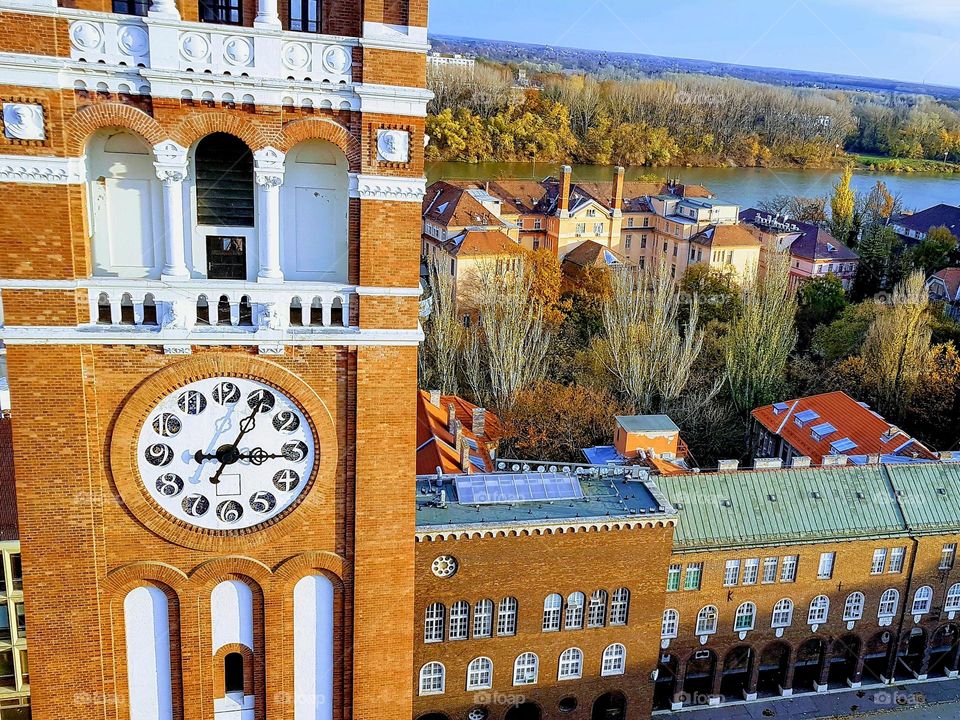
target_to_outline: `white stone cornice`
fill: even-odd
[[[60,185],[81,183],[85,180],[84,158],[66,158],[49,156],[37,157],[18,155],[0,155],[0,182],[13,182],[31,184],[55,184]]]
[[[425,117],[427,104],[435,96],[429,89],[364,83],[355,87],[355,91],[360,98],[361,110],[368,113],[396,114],[414,117]]]
[[[423,27],[395,25],[369,21],[365,21],[363,25],[363,37],[361,41],[361,46],[382,49],[421,53],[426,53],[430,48],[428,39],[427,28]]]
[[[420,203],[425,195],[426,183],[425,178],[413,178],[407,177],[367,175],[351,173],[349,177],[349,191],[350,197],[371,200],[378,200],[412,202]]]

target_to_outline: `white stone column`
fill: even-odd
[[[150,6],[148,12],[149,17],[174,20],[180,20],[181,17],[176,4],[175,0],[151,0]]]
[[[187,149],[171,141],[166,141],[154,146],[156,172],[162,184],[163,209],[164,263],[161,276],[165,279],[187,279],[189,275],[185,260],[185,245],[183,195],[183,183],[187,175]]]
[[[254,153],[255,177],[258,188],[257,197],[258,206],[257,221],[257,232],[260,264],[257,281],[279,281],[283,279],[281,267],[280,204],[280,190],[283,180],[284,164],[284,154],[275,148],[267,147]]]
[[[254,26],[275,29],[281,29],[281,24],[278,13],[278,0],[258,0],[258,7],[257,14],[254,20]]]

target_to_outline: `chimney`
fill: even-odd
[[[558,210],[561,217],[567,217],[569,210],[570,192],[572,172],[572,168],[568,164],[561,167],[560,194],[558,202]]]
[[[472,412],[472,431],[475,436],[482,437],[485,433],[485,420],[486,412],[484,408],[480,407],[475,407]]]
[[[434,406],[441,407],[441,393],[439,389],[430,390],[430,403]]]
[[[614,167],[613,193],[612,198],[612,210],[615,214],[619,214],[623,202],[624,182],[625,169],[621,166]]]
[[[461,433],[459,436],[459,443],[458,447],[459,451],[459,460],[461,469],[465,473],[471,473],[470,449],[465,437]]]
[[[455,407],[454,403],[451,402],[447,404],[447,409],[448,431],[452,434],[456,434],[456,424],[457,424]]]

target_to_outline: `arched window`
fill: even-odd
[[[788,628],[792,623],[792,618],[794,606],[790,599],[785,598],[778,601],[773,608],[771,623],[771,628]]]
[[[527,685],[536,684],[538,676],[538,659],[537,655],[531,652],[524,652],[515,659],[513,685]]]
[[[112,316],[110,300],[106,293],[100,293],[98,297],[98,311],[97,324],[112,324]]]
[[[542,632],[558,631],[560,628],[560,621],[562,602],[562,597],[558,594],[554,593],[547,596],[544,601],[544,605],[542,623]]]
[[[238,324],[241,326],[252,326],[253,322],[253,316],[252,305],[249,296],[245,295],[241,297],[239,305],[239,315]]]
[[[812,600],[809,606],[808,615],[808,624],[822,624],[827,621],[829,609],[829,598],[823,595],[819,595]]]
[[[696,630],[696,636],[704,635],[716,633],[718,620],[718,612],[716,606],[706,606],[700,610],[697,617]]]
[[[233,135],[217,132],[206,136],[198,143],[195,152],[195,165],[197,208],[197,221],[198,225],[221,227],[252,227],[254,223],[254,178],[252,153],[245,143]]]
[[[149,293],[145,295],[143,303],[143,314],[142,321],[144,325],[149,325],[156,326],[158,323],[157,308],[155,298],[153,294]]]
[[[244,693],[244,663],[243,656],[239,653],[234,652],[226,655],[224,659],[224,687],[226,693]]]
[[[899,602],[899,592],[892,588],[887,590],[881,595],[878,608],[878,618],[888,618],[892,617],[896,614]]]
[[[735,615],[734,632],[744,632],[754,629],[756,609],[755,603],[750,602],[743,602],[737,609]]]
[[[610,625],[615,626],[621,626],[627,624],[629,608],[630,593],[629,589],[625,587],[617,588],[613,593],[610,608]]]
[[[427,606],[425,613],[424,634],[424,642],[427,643],[443,642],[444,634],[445,607],[442,603],[434,603]]]
[[[606,622],[606,614],[608,595],[605,590],[599,589],[593,592],[590,599],[588,615],[588,627],[593,628],[603,627]]]
[[[457,601],[450,607],[449,627],[448,640],[462,640],[467,639],[468,635],[469,621],[469,604],[465,601]]]
[[[198,325],[210,325],[210,319],[209,304],[206,295],[202,294],[198,296],[196,307],[196,315],[197,319],[196,321]]]
[[[475,690],[490,689],[492,686],[492,680],[493,664],[491,659],[487,657],[478,657],[470,662],[467,669],[467,683],[466,688],[468,691]]]
[[[568,630],[579,629],[583,628],[583,622],[585,598],[584,593],[578,591],[568,595],[567,602],[564,627]]]
[[[497,636],[511,636],[516,635],[518,603],[517,599],[513,597],[504,597],[500,602],[498,607],[497,624]]]
[[[230,301],[228,295],[222,295],[218,301],[217,314],[217,324],[228,326],[232,324]]]
[[[664,611],[662,618],[661,633],[661,638],[676,638],[678,633],[679,615],[677,611],[673,609],[668,609]]]
[[[857,592],[852,592],[845,600],[843,621],[853,621],[860,620],[863,615],[864,603],[865,599],[863,593]]]
[[[960,610],[960,583],[956,583],[949,588],[946,597],[944,611],[953,612]]]
[[[579,679],[582,675],[583,655],[581,650],[577,648],[570,648],[562,652],[559,659],[558,674],[558,680]]]
[[[931,586],[922,586],[916,590],[914,597],[911,614],[916,615],[928,613],[931,608],[933,593]]]
[[[120,323],[123,324],[131,325],[135,324],[134,304],[131,295],[128,293],[123,293],[120,305]]]
[[[429,662],[422,666],[419,677],[419,696],[428,695],[443,694],[445,687],[445,669],[443,664],[438,662]]]
[[[601,676],[607,676],[620,675],[625,672],[625,663],[626,651],[625,646],[619,643],[613,643],[605,648],[602,656],[601,671]]]
[[[321,13],[322,7],[321,0],[290,0],[289,11],[289,30],[294,31],[317,33],[321,32],[322,22]]]
[[[486,638],[491,636],[492,632],[493,602],[494,601],[487,599],[477,601],[474,608],[473,633],[473,638]]]

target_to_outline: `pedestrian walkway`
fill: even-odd
[[[718,706],[685,708],[679,711],[663,711],[654,713],[654,718],[677,714],[687,714],[687,720],[764,720],[768,718],[779,718],[787,720],[813,720],[819,718],[858,718],[875,713],[893,712],[893,718],[913,720],[937,720],[941,717],[951,720],[960,717],[960,680],[943,679],[919,682],[903,682],[887,686],[877,685],[855,690],[841,690],[818,694],[810,693],[787,698],[763,699],[750,702],[732,702]],[[943,704],[944,713],[939,712],[937,704]]]

